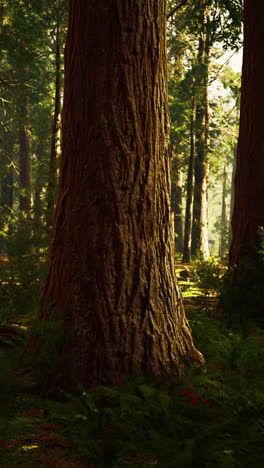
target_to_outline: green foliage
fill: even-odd
[[[61,354],[63,348],[65,336],[64,338],[63,323],[59,320],[38,320],[33,325],[31,329],[29,348],[25,350],[23,361],[24,365],[31,365],[35,376],[39,393],[44,396],[46,395],[56,387],[60,376]],[[32,345],[33,354],[29,354],[28,350]]]
[[[207,373],[201,373],[200,369],[186,368],[185,378],[179,381],[177,377],[145,382],[139,379],[129,379],[119,387],[101,387],[83,392],[81,396],[73,399],[77,414],[65,431],[75,442],[79,441],[79,456],[81,460],[95,463],[99,466],[123,467],[132,463],[140,467],[152,464],[163,467],[175,467],[175,460],[179,466],[189,467],[222,466],[239,467],[250,466],[251,459],[256,467],[261,466],[261,450],[259,444],[263,437],[263,395],[261,391],[261,379],[250,381],[249,367],[245,372],[247,365],[251,365],[249,356],[257,352],[258,344],[255,338],[251,337],[251,344],[237,335],[228,334],[218,329],[216,321],[202,315],[198,321],[191,321],[193,332],[197,336],[199,349],[203,350],[204,343],[207,347]],[[263,358],[259,367],[263,370]],[[258,357],[263,357],[263,349]],[[245,354],[249,358],[239,358]],[[240,352],[233,352],[236,347]]]
[[[211,292],[219,292],[221,287],[221,283],[223,276],[223,267],[220,266],[218,260],[213,257],[208,260],[203,259],[199,259],[193,262],[193,267],[192,274],[194,279],[197,283],[198,287],[200,287],[206,297]]]
[[[15,373],[17,366],[17,359],[12,356],[11,350],[7,350],[1,340],[0,345],[0,370],[1,368],[0,377],[0,425],[6,424],[6,421],[15,410],[15,398],[17,391],[17,385],[15,377]],[[2,433],[1,428],[0,429],[0,433]]]
[[[187,360],[181,359],[184,366],[184,375],[179,379],[177,366],[170,366],[170,373],[154,377],[149,375],[133,378],[122,375],[122,384],[109,387],[101,386],[89,389],[83,389],[75,395],[65,395],[63,403],[50,401],[46,396],[54,375],[58,377],[60,364],[59,357],[63,345],[62,326],[61,322],[42,322],[33,328],[31,336],[39,346],[34,354],[33,367],[44,399],[16,394],[15,366],[6,359],[6,353],[0,360],[3,369],[5,361],[7,372],[2,373],[0,399],[10,419],[0,417],[0,426],[5,428],[5,439],[21,438],[21,443],[4,452],[4,466],[34,466],[35,454],[21,451],[22,440],[30,440],[30,433],[37,434],[41,419],[35,416],[27,417],[21,416],[30,408],[42,408],[46,415],[42,417],[46,423],[61,424],[63,429],[60,433],[67,440],[66,444],[85,467],[87,463],[100,467],[123,468],[132,464],[140,468],[155,465],[166,468],[175,467],[175,460],[179,466],[189,468],[202,468],[209,466],[243,468],[247,466],[261,467],[262,459],[261,445],[264,434],[264,400],[262,386],[264,367],[264,348],[263,333],[258,331],[244,339],[243,333],[228,330],[219,322],[198,311],[189,319],[195,344],[203,352],[207,363],[202,369],[191,367]],[[28,359],[27,366],[33,362],[29,355]]]
[[[30,321],[36,315],[39,305],[40,292],[43,280],[47,271],[47,264],[42,255],[36,254],[29,254],[25,255],[10,255],[7,261],[1,262],[0,283],[0,300],[1,304],[0,311],[0,323],[6,323],[13,320],[21,320],[22,318]]]

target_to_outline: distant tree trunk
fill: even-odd
[[[186,206],[185,218],[184,235],[183,260],[184,263],[190,263],[191,257],[191,240],[192,218],[192,211],[193,189],[194,168],[195,146],[194,119],[195,111],[195,98],[193,94],[191,105],[191,109],[190,132],[190,154],[188,170],[187,183]]]
[[[229,235],[232,242],[232,220],[234,205],[234,184],[236,168],[237,147],[236,145],[233,149],[233,165],[232,169],[231,188],[230,207],[230,230]]]
[[[251,255],[257,240],[257,232],[260,226],[264,226],[264,137],[262,121],[263,119],[264,97],[263,79],[264,73],[264,50],[260,45],[264,39],[264,10],[262,0],[257,0],[253,3],[248,0],[244,1],[244,45],[242,77],[240,123],[234,189],[234,207],[232,221],[232,243],[230,251],[230,265],[240,264],[242,259],[246,256]]]
[[[227,207],[226,203],[227,191],[227,170],[226,163],[224,163],[223,172],[223,176],[222,197],[221,218],[220,234],[219,251],[219,256],[221,257],[226,253],[227,245],[227,237],[228,233],[227,224]]]
[[[208,234],[208,217],[207,213],[208,189],[208,178],[209,172],[207,156],[209,141],[209,113],[208,90],[208,72],[209,50],[208,41],[206,33],[202,33],[199,40],[198,61],[201,73],[198,83],[199,88],[198,93],[196,112],[196,142],[195,173],[193,212],[192,235],[191,252],[194,257],[198,252],[205,258],[209,257]]]
[[[43,164],[42,164],[45,154],[44,152],[45,150],[44,146],[46,142],[40,139],[36,154],[37,162],[37,166],[36,171],[34,189],[35,187],[34,194],[34,227],[35,235],[38,235],[39,229],[43,224],[44,206],[44,202],[41,196],[43,190],[45,179],[45,175],[43,172]]]
[[[82,0],[71,0],[65,64],[65,90],[62,133],[63,137],[61,178],[52,239],[49,273],[43,290],[43,302],[40,319],[63,317],[66,340],[62,355],[61,370],[66,383],[78,381],[87,386],[103,383],[110,384],[115,381],[115,374],[125,373],[135,375],[147,370],[155,374],[164,365],[175,362],[178,367],[179,356],[183,356],[199,366],[204,360],[193,344],[174,270],[172,228],[170,221],[170,160],[168,152],[168,139],[169,121],[167,107],[166,44],[166,0],[148,0],[147,9],[145,0],[137,0],[135,8],[130,8],[130,1],[102,0],[96,4]]]
[[[52,129],[51,146],[49,169],[49,178],[47,190],[47,202],[46,223],[49,231],[53,222],[54,211],[57,198],[58,172],[58,165],[60,150],[60,125],[61,103],[61,50],[60,27],[60,14],[59,10],[57,14],[56,39],[55,47],[56,67],[55,90],[55,104]]]
[[[1,197],[1,216],[0,229],[3,229],[3,221],[5,218],[5,216],[11,215],[13,208],[13,170],[12,159],[13,153],[14,141],[12,137],[13,135],[7,132],[3,139],[2,153],[1,162],[2,168]],[[5,253],[6,249],[5,244],[5,240],[1,235],[0,240],[0,252]]]
[[[183,176],[181,166],[181,159],[180,155],[173,155],[172,160],[172,210],[174,214],[174,223],[175,245],[175,249],[177,253],[182,253],[183,249],[183,224],[182,201],[182,190]]]
[[[22,192],[20,196],[19,206],[20,210],[26,213],[29,213],[31,208],[31,193],[32,177],[31,154],[31,133],[29,128],[28,119],[28,106],[27,99],[26,96],[24,102],[20,106],[20,125],[19,148],[19,167],[20,173],[19,178],[20,184],[20,188]]]

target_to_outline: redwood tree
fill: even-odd
[[[242,75],[241,102],[240,123],[234,189],[234,206],[232,220],[232,242],[230,252],[230,265],[236,267],[232,276],[232,286],[234,291],[240,289],[240,295],[243,301],[245,314],[260,316],[263,311],[263,280],[264,276],[263,259],[258,251],[259,243],[258,234],[259,228],[264,227],[264,140],[263,125],[264,91],[263,83],[264,69],[264,50],[262,46],[264,39],[264,5],[262,0],[251,1],[245,0],[244,5],[244,45]]]
[[[203,363],[203,358],[193,345],[190,328],[186,319],[181,295],[174,273],[172,227],[170,220],[170,164],[168,146],[169,121],[167,107],[166,44],[166,0],[100,0],[91,3],[86,0],[71,0],[65,58],[65,90],[62,129],[62,162],[58,201],[53,230],[48,277],[44,286],[40,319],[47,320],[51,317],[63,316],[66,340],[62,355],[62,372],[66,381],[76,379],[86,385],[114,382],[114,374],[122,372],[135,376],[145,370],[155,373],[162,365],[178,362],[180,355],[197,364]]]
[[[257,232],[260,226],[264,226],[264,140],[263,125],[264,91],[263,83],[264,69],[264,50],[261,45],[264,40],[264,6],[263,1],[259,0],[252,2],[245,0],[244,5],[244,45],[242,75],[240,122],[234,190],[234,205],[232,221],[232,243],[230,251],[230,261],[232,265],[239,264],[244,256],[249,254],[257,241]]]

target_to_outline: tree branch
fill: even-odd
[[[173,8],[167,16],[167,20],[174,15],[174,13],[188,2],[190,0],[183,0],[174,8]]]

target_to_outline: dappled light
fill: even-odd
[[[0,349],[0,468],[146,468],[153,465],[162,468],[263,468],[264,416],[264,203],[263,107],[264,21],[263,0],[135,0],[44,0],[1,0],[0,9]]]

